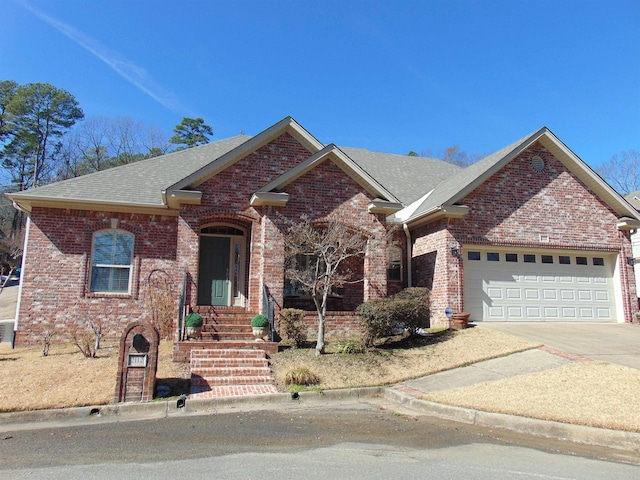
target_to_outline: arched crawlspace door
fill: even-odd
[[[245,306],[245,232],[235,227],[224,225],[215,225],[202,228],[200,233],[199,252],[198,297],[198,305],[229,306]]]

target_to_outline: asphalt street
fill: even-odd
[[[164,477],[200,478],[268,479],[291,477],[309,479],[344,478],[525,479],[534,478],[561,479],[640,478],[640,467],[620,462],[639,462],[633,453],[611,450],[451,423],[424,416],[404,414],[365,402],[352,402],[331,407],[308,409],[301,405],[292,405],[289,409],[240,412],[129,422],[113,422],[90,425],[4,431],[0,437],[0,474],[3,479],[34,478],[61,479],[85,478],[110,479],[138,479]]]

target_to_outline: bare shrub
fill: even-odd
[[[303,346],[307,338],[307,328],[304,319],[306,314],[305,311],[298,309],[288,308],[282,310],[279,314],[280,319],[279,324],[280,332],[284,339],[291,341],[295,348],[299,348]]]
[[[87,322],[94,335],[95,339],[94,348],[94,352],[100,349],[101,338],[103,334],[102,332],[103,328],[102,321],[98,320],[90,319]]]
[[[44,329],[42,333],[43,337],[42,342],[42,356],[44,357],[48,356],[49,351],[51,343],[53,338],[57,333],[57,332],[54,326],[50,324],[45,324]]]
[[[88,330],[79,328],[73,332],[72,337],[73,342],[82,354],[87,358],[96,358],[96,351],[93,346],[94,340],[92,333]]]
[[[145,306],[151,315],[151,323],[158,329],[161,339],[171,340],[173,332],[173,321],[178,312],[173,293],[173,283],[166,272],[159,270],[153,270],[150,274],[147,280],[145,302]]]

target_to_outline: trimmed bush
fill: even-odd
[[[373,299],[362,304],[356,309],[359,314],[364,333],[363,344],[368,348],[373,347],[376,339],[387,337],[391,335],[394,327],[393,318],[391,314],[390,303],[388,299]]]
[[[430,327],[430,310],[429,289],[414,287],[406,289],[391,297],[371,300],[360,305],[357,310],[360,315],[364,333],[364,341],[365,347],[373,347],[377,339],[391,336],[396,329],[407,330],[410,335],[415,335],[419,329]]]
[[[280,332],[284,338],[292,342],[292,343],[295,348],[299,348],[303,346],[307,338],[307,328],[304,320],[306,312],[299,309],[288,308],[282,310],[279,314],[279,324]]]
[[[403,290],[391,298],[394,304],[394,316],[398,325],[408,330],[411,335],[415,335],[419,329],[430,327],[430,292],[427,288],[412,287]]]
[[[202,327],[203,325],[203,318],[199,313],[193,312],[192,312],[185,317],[185,326],[188,327],[193,328]]]
[[[267,316],[259,314],[259,315],[254,316],[251,321],[251,327],[254,328],[265,328],[269,326],[269,320]]]

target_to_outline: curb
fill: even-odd
[[[33,411],[0,413],[1,430],[10,430],[23,424],[32,424],[32,428],[45,428],[56,422],[77,420],[87,421],[99,418],[117,420],[162,418],[184,415],[196,415],[213,414],[226,410],[259,408],[266,409],[270,407],[304,403],[315,405],[331,402],[365,399],[377,397],[428,416],[488,428],[498,428],[525,434],[568,441],[575,443],[636,451],[640,451],[640,433],[629,432],[577,425],[497,413],[487,412],[432,402],[415,398],[421,392],[413,392],[400,384],[392,387],[372,387],[332,390],[320,392],[301,392],[296,396],[290,393],[284,393],[205,399],[185,399],[183,407],[178,407],[179,399],[142,403],[127,403]]]
[[[209,414],[218,412],[218,410],[256,407],[267,408],[271,406],[283,405],[302,402],[316,404],[339,401],[354,400],[379,396],[384,393],[385,387],[366,387],[362,388],[331,390],[320,392],[301,392],[295,397],[290,393],[283,393],[201,399],[196,398],[183,400],[183,407],[177,407],[181,400],[175,399],[142,403],[127,403],[111,404],[43,410],[0,413],[0,431],[12,429],[3,427],[17,426],[21,424],[39,424],[34,428],[44,428],[49,424],[56,422],[113,418],[114,420],[141,417],[147,419],[168,417],[192,414]]]
[[[577,425],[505,414],[487,412],[437,403],[419,399],[408,393],[399,390],[395,387],[385,389],[384,394],[386,399],[433,417],[484,427],[497,428],[532,435],[568,441],[575,443],[636,451],[640,451],[640,433],[629,432]]]

